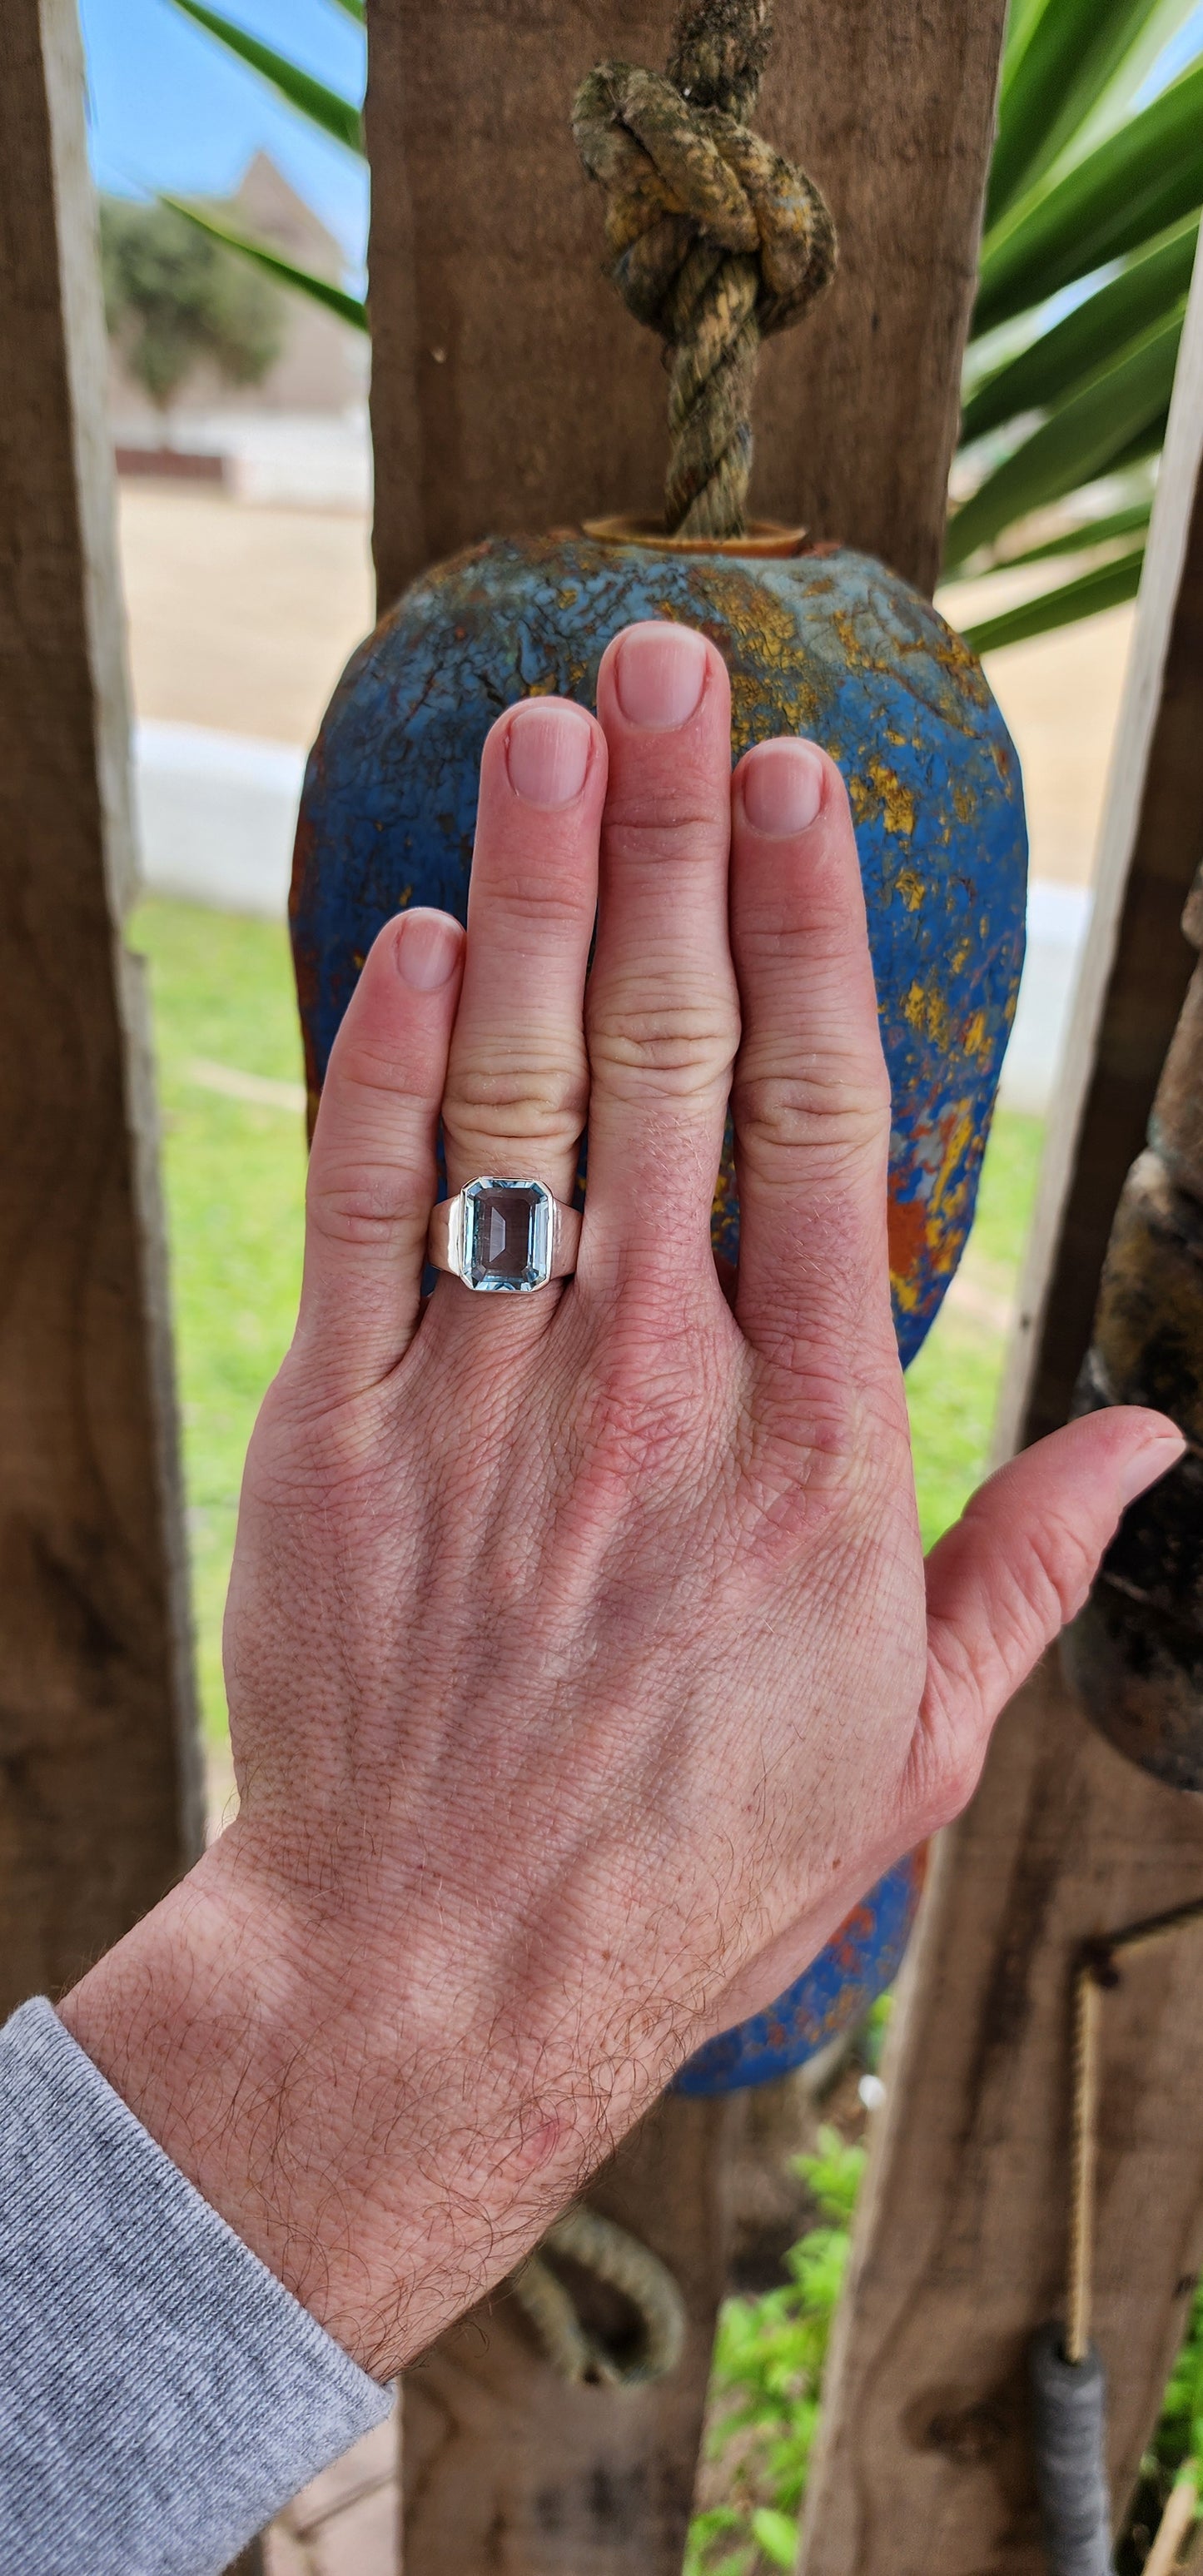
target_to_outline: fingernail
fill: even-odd
[[[1119,1498],[1124,1508],[1173,1467],[1184,1454],[1187,1444],[1181,1434],[1167,1426],[1166,1432],[1140,1448],[1128,1459],[1119,1479]]]
[[[447,916],[435,910],[419,909],[403,917],[396,944],[396,963],[401,980],[415,990],[431,992],[445,984],[455,970],[463,940],[459,925]]]
[[[506,735],[506,757],[511,786],[523,800],[546,810],[566,805],[579,794],[584,782],[590,754],[591,728],[588,718],[568,703],[531,701],[524,703],[515,712]]]
[[[701,699],[706,676],[706,643],[697,632],[662,621],[634,627],[621,637],[615,656],[615,686],[621,711],[631,721],[651,730],[670,730],[682,726],[695,711]]]
[[[741,775],[742,801],[746,817],[755,829],[768,835],[783,837],[800,833],[816,821],[823,799],[823,762],[813,743],[799,739],[779,739],[759,745],[746,756]]]

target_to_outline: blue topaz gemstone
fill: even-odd
[[[524,1291],[546,1285],[551,1276],[553,1203],[550,1192],[539,1181],[483,1177],[464,1187],[460,1276],[473,1290]]]

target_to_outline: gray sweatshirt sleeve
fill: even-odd
[[[47,2001],[25,2004],[0,2031],[0,2531],[5,2576],[215,2576],[298,2488],[389,2412],[391,2393],[361,2371],[187,2181],[68,2033]]]

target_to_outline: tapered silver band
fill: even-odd
[[[581,1225],[580,1213],[555,1199],[545,1185],[535,1179],[483,1175],[433,1209],[428,1236],[428,1258],[433,1267],[450,1272],[475,1291],[527,1294],[575,1271]]]

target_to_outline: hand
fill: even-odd
[[[888,1289],[885,1185],[889,1108],[852,827],[838,770],[812,745],[791,739],[753,749],[730,778],[728,680],[717,652],[686,629],[652,625],[620,636],[601,665],[597,723],[566,702],[530,701],[500,718],[485,748],[468,932],[429,912],[391,922],[372,948],[332,1057],[311,1158],[304,1288],[295,1342],[262,1410],[247,1464],[225,1644],[240,1815],[180,1887],[83,1982],[63,2009],[69,2026],[201,2191],[367,2368],[385,2377],[512,2265],[697,2044],[780,1991],[878,1873],[968,1799],[995,1714],[1083,1595],[1125,1500],[1173,1463],[1182,1443],[1159,1415],[1105,1411],[1019,1457],[976,1498],[924,1571]],[[481,1173],[535,1172],[566,1199],[588,1114],[589,1192],[576,1280],[522,1298],[478,1296],[446,1277],[424,1312],[419,1291],[441,1107],[451,1188]],[[742,1258],[732,1309],[718,1283],[707,1226],[729,1097],[738,1131]]]

